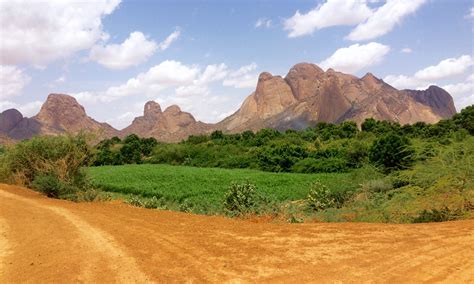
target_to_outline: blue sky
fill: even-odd
[[[266,71],[284,76],[293,65],[300,62],[314,62],[324,69],[330,68],[360,76],[369,71],[398,88],[421,89],[433,84],[446,88],[453,96],[458,109],[474,103],[473,47],[474,13],[472,0],[405,0],[243,1],[132,1],[122,0],[74,1],[0,1],[0,111],[13,107],[20,109],[27,116],[35,115],[48,93],[66,93],[75,96],[93,118],[110,123],[117,128],[126,127],[135,116],[141,115],[144,103],[154,99],[164,107],[176,104],[204,122],[215,122],[235,111],[244,99],[254,90],[259,72]]]

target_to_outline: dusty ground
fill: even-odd
[[[75,203],[48,199],[26,189],[0,184],[0,283],[41,282],[93,282],[97,283],[112,282],[132,283],[155,282],[340,282],[433,282],[474,283],[474,220],[432,224],[398,225],[349,223],[317,224],[284,224],[256,223],[217,217],[198,216],[173,212],[142,209],[115,203]]]

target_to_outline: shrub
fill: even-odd
[[[347,164],[345,160],[341,158],[335,157],[328,158],[322,158],[318,159],[312,158],[307,158],[296,162],[292,168],[292,172],[303,173],[325,173],[346,172],[348,169]]]
[[[74,200],[78,200],[78,194],[82,194],[91,188],[89,181],[82,167],[89,165],[91,161],[92,153],[91,149],[88,145],[85,136],[81,134],[76,136],[35,137],[29,140],[18,143],[9,149],[7,153],[1,157],[0,176],[3,182],[8,182],[30,187],[52,198],[62,198]],[[90,199],[93,197],[84,196],[83,199]]]
[[[164,207],[162,206],[164,205],[162,200],[157,198],[158,197],[154,196],[149,199],[145,200],[143,203],[143,207],[150,209],[156,209]]]
[[[257,213],[259,212],[258,208],[263,199],[257,192],[256,186],[248,182],[244,182],[246,183],[240,184],[232,183],[225,195],[224,202],[224,209],[227,214],[234,216],[244,215],[250,213]]]
[[[129,199],[125,202],[133,206],[140,207],[144,207],[144,200],[138,196],[134,195],[131,195]]]
[[[66,186],[55,176],[50,174],[40,175],[36,176],[31,185],[33,189],[34,189],[44,194],[49,197],[54,198],[59,198],[65,194],[67,194],[66,190],[67,190]]]
[[[394,133],[389,133],[376,140],[370,148],[369,153],[369,157],[370,161],[376,165],[384,167],[387,172],[398,169],[402,169],[407,168],[412,164],[413,160],[413,151],[410,147],[410,143],[408,138],[398,135]]]
[[[384,179],[376,179],[374,180],[370,180],[366,182],[362,185],[362,190],[369,193],[385,193],[393,189],[393,187],[391,183]]]
[[[299,160],[307,156],[305,149],[300,146],[284,143],[282,144],[273,144],[269,146],[263,147],[259,154],[257,155],[259,168],[266,171],[279,172],[289,172],[294,164]]]
[[[357,168],[362,166],[367,160],[368,156],[368,146],[362,142],[358,140],[353,139],[348,146],[345,154],[348,166],[353,168]]]
[[[307,202],[310,208],[316,211],[324,210],[330,207],[334,206],[335,202],[334,198],[332,195],[330,190],[325,185],[318,181],[317,181],[312,184],[307,197]]]
[[[37,176],[43,175],[51,175],[55,177],[64,184],[69,185],[73,185],[79,182],[84,185],[85,175],[81,168],[90,164],[92,153],[83,135],[77,136],[36,137],[27,141],[23,141],[17,144],[8,151],[3,160],[8,176],[10,182],[15,182],[23,185],[30,186]]]
[[[459,214],[458,213],[451,210],[447,207],[443,209],[439,210],[435,209],[429,210],[423,210],[418,216],[413,219],[413,223],[417,223],[438,222],[442,222],[446,221],[455,220]]]

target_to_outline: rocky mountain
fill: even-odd
[[[144,107],[144,115],[134,119],[131,125],[121,131],[121,135],[123,136],[134,133],[142,137],[154,137],[160,141],[169,142],[179,141],[186,138],[190,135],[200,134],[208,132],[213,129],[212,125],[197,121],[194,118],[190,113],[182,112],[178,106],[174,105],[170,106],[163,111],[161,109],[159,104],[153,101],[148,101]]]
[[[40,133],[40,123],[34,119],[24,117],[18,110],[14,109],[8,109],[1,113],[0,114],[0,136],[4,136],[3,137],[2,141],[13,140],[20,140],[29,138]]]
[[[100,123],[89,117],[82,106],[72,96],[61,94],[50,94],[37,115],[31,118],[25,118],[17,109],[10,109],[5,111],[0,114],[0,136],[7,137],[14,140],[28,139],[36,135],[55,135],[63,133],[76,133],[83,131],[96,134],[99,139],[105,137],[111,137],[120,133],[107,123]]]
[[[83,106],[79,104],[75,98],[71,96],[63,94],[50,94],[37,115],[32,118],[40,123],[40,134],[52,135],[66,132],[69,133],[76,133],[80,131],[98,134],[101,137],[110,137],[118,134],[118,131],[108,124],[98,122],[87,115]]]
[[[207,124],[196,120],[190,113],[184,112],[176,105],[170,106],[163,111],[158,103],[151,101],[145,104],[143,116],[135,118],[131,125],[120,131],[105,123],[98,122],[87,115],[83,107],[73,97],[62,94],[50,94],[37,115],[31,118],[26,118],[18,111],[13,109],[7,110],[0,114],[0,143],[9,139],[18,140],[38,135],[53,135],[63,133],[76,133],[82,130],[94,133],[100,138],[116,136],[123,136],[134,133],[143,137],[154,137],[161,141],[174,142],[184,139],[191,135],[207,133],[216,130],[227,132],[240,132],[246,130],[257,130],[267,127],[283,130],[288,129],[301,129],[322,121],[334,123],[351,120],[360,124],[367,118],[394,121],[403,124],[421,122],[434,123],[444,118],[448,118],[456,113],[452,97],[445,90],[432,85],[426,90],[398,90],[368,72],[361,78],[329,69],[325,71],[313,64],[301,63],[292,67],[285,77],[275,76],[267,72],[260,73],[255,91],[245,99],[239,110],[217,124]]]
[[[330,69],[325,72],[316,65],[307,63],[300,63],[291,68],[285,78],[274,76],[266,72],[260,74],[255,92],[246,99],[238,111],[218,124],[217,128],[231,132],[238,132],[248,129],[257,130],[263,127],[268,127],[282,130],[290,128],[301,129],[322,121],[336,123],[346,120],[351,120],[360,124],[369,117],[381,120],[395,121],[401,124],[413,123],[420,121],[434,123],[443,118],[449,117],[456,113],[452,97],[441,88],[433,86],[424,91],[398,90],[379,79],[370,73],[361,78],[338,72]]]

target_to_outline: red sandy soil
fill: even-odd
[[[136,208],[118,202],[74,203],[66,201],[49,199],[27,189],[6,185],[0,185],[0,283],[105,282],[135,283],[158,282],[284,282],[289,283],[322,282],[391,282],[395,283],[426,282],[474,283],[474,220],[427,224],[398,225],[355,223],[280,224],[270,223],[258,223],[221,217],[192,215],[183,213]]]

